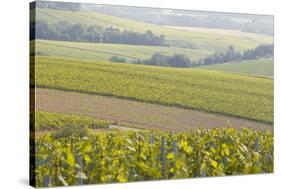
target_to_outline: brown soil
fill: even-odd
[[[115,98],[96,95],[91,95],[47,89],[36,89],[36,110],[43,111],[66,113],[84,115],[96,117],[98,119],[102,119],[117,122],[119,125],[132,127],[140,129],[159,129],[167,131],[184,131],[195,128],[213,128],[224,127],[228,124],[230,127],[241,128],[246,127],[260,130],[268,129],[272,131],[274,126],[268,124],[237,118],[216,114],[165,106]]]

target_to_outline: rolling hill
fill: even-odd
[[[66,21],[73,24],[78,23],[90,25],[112,26],[119,28],[123,30],[125,29],[134,31],[143,32],[150,30],[154,33],[159,34],[164,34],[171,44],[175,46],[179,46],[183,41],[189,44],[194,48],[198,49],[202,49],[214,52],[215,51],[219,51],[225,49],[230,45],[232,45],[237,49],[241,51],[251,48],[253,48],[261,44],[268,44],[273,42],[273,38],[269,36],[257,34],[240,32],[241,31],[216,30],[220,32],[215,32],[211,29],[203,29],[195,31],[191,28],[174,28],[168,27],[136,21],[118,17],[102,14],[94,12],[80,12],[56,10],[52,9],[47,9],[37,8],[36,17],[37,20],[45,20],[51,23],[62,21]],[[34,15],[34,9],[33,12]]]
[[[274,68],[273,70],[274,64],[274,62],[272,58],[268,58],[266,59],[250,60],[239,62],[235,62],[220,64],[211,65],[199,67],[197,68],[202,69],[215,70],[231,72],[241,73],[257,75],[273,77],[274,73]]]
[[[252,77],[250,76],[195,69],[187,69],[171,68],[126,64],[121,64],[93,61],[84,61],[64,59],[52,57],[36,57],[36,79],[35,83],[37,87],[63,90],[91,94],[96,94],[147,102],[203,111],[217,113],[260,121],[269,123],[273,123],[273,80],[268,78]]]
[[[148,46],[135,45],[113,44],[95,43],[73,42],[60,41],[42,40],[31,41],[32,48],[36,42],[36,47],[35,49],[36,53],[55,56],[79,59],[90,60],[107,61],[113,56],[121,56],[126,58],[128,62],[133,61],[139,59],[144,60],[150,58],[153,53],[158,52],[165,55],[172,55],[176,53],[184,54],[192,60],[197,60],[205,57],[211,53],[205,50],[189,49],[170,47]]]

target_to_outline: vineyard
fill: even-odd
[[[243,131],[230,128],[223,129],[201,130],[196,130],[184,133],[140,132],[122,132],[102,133],[86,136],[73,135],[56,139],[51,135],[47,135],[35,140],[36,174],[36,187],[64,185],[73,185],[95,183],[125,182],[146,180],[165,179],[231,175],[246,174],[269,173],[273,171],[273,136],[271,132],[256,131],[244,129]]]
[[[35,127],[36,130],[49,130],[67,128],[88,128],[93,129],[104,128],[108,128],[109,126],[109,122],[101,120],[98,120],[91,117],[83,116],[73,115],[58,113],[44,112],[40,111],[36,111],[35,116],[35,123],[36,124],[32,123]],[[34,112],[32,112],[30,116],[34,116]]]
[[[199,110],[250,119],[269,123],[273,123],[273,79],[254,77],[244,75],[232,74],[213,71],[192,69],[161,68],[159,67],[101,62],[83,61],[50,57],[36,57],[36,87],[56,89],[91,94],[97,94],[146,102]]]
[[[30,156],[30,184],[35,187],[48,187],[159,180],[270,173],[274,172],[274,141],[273,134],[274,99],[273,16],[253,15],[211,12],[129,7],[106,7],[109,5],[74,4],[55,2],[38,2],[30,4]]]

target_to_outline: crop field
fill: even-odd
[[[272,34],[273,17],[269,16],[221,14],[221,18],[212,13],[188,14],[175,10],[144,14],[128,7],[125,15],[128,19],[111,15],[113,10],[102,7],[89,7],[85,5],[50,2],[39,2],[30,6],[31,21],[30,26],[30,170],[31,184],[37,187],[50,187],[89,184],[189,178],[235,175],[272,173],[274,169],[273,147],[274,121],[274,61],[273,54],[274,42]],[[155,16],[154,24],[138,21]],[[185,24],[211,28],[184,27]],[[93,10],[106,12],[104,15]],[[241,31],[257,32],[250,33]]]
[[[88,117],[93,117],[97,119],[105,120],[113,125],[120,126],[132,129],[158,130],[176,132],[181,132],[201,128],[219,128],[228,126],[239,129],[246,128],[250,128],[256,130],[273,130],[272,126],[268,124],[227,116],[180,108],[148,103],[116,98],[105,96],[89,94],[84,94],[73,92],[49,89],[36,89],[36,111],[53,112],[58,112],[63,113],[62,115],[68,114],[75,115],[82,115]],[[41,125],[50,125],[47,118],[47,122],[44,124],[38,123]],[[55,123],[52,119],[52,125]]]
[[[201,50],[180,48],[172,47],[163,47],[149,46],[133,45],[113,44],[95,43],[73,42],[42,40],[31,41],[31,45],[35,45],[33,44],[36,43],[35,50],[37,54],[39,53],[47,55],[56,56],[86,60],[108,61],[113,56],[121,56],[127,59],[128,62],[132,61],[149,59],[154,53],[158,52],[164,55],[172,55],[176,53],[184,54],[192,60],[196,61],[209,55],[213,53],[212,51]]]
[[[158,34],[162,34],[166,36],[169,41],[173,42],[170,44],[176,44],[177,41],[185,41],[198,49],[202,49],[216,51],[222,50],[227,48],[231,44],[237,49],[241,51],[256,47],[261,44],[270,44],[273,42],[273,38],[269,36],[249,33],[246,34],[238,31],[237,32],[224,30],[220,30],[218,33],[207,30],[201,30],[200,32],[189,29],[184,30],[181,28],[173,28],[140,22],[132,20],[98,13],[94,12],[78,12],[66,11],[50,9],[43,9],[37,8],[36,19],[39,20],[46,20],[51,23],[62,21],[66,21],[72,23],[78,23],[90,25],[113,26],[122,29],[126,29],[134,31],[143,32],[150,30],[154,33]]]
[[[186,69],[168,68],[138,65],[109,63],[93,61],[82,61],[56,58],[54,57],[36,57],[36,87],[65,90],[91,94],[97,94],[111,96],[133,100],[199,110],[204,111],[218,113],[270,123],[273,123],[273,80],[265,78],[253,77],[245,75],[232,74],[213,71],[193,69]]]
[[[30,152],[30,183],[36,187],[47,187],[154,180],[191,178],[234,175],[273,173],[274,167],[274,79],[274,61],[273,16],[255,15],[186,11],[165,9],[155,11],[148,8],[142,10],[126,7],[126,10],[98,5],[68,4],[55,2],[37,2],[30,5]],[[152,18],[154,24],[136,20],[146,21]],[[187,25],[200,27],[183,27]]]
[[[177,134],[157,132],[128,132],[102,133],[95,135],[84,136],[82,137],[76,134],[66,137],[56,139],[50,134],[35,140],[36,152],[35,156],[36,160],[36,187],[59,186],[100,183],[121,182],[167,179],[172,179],[196,177],[217,176],[247,174],[269,173],[273,172],[273,137],[271,132],[262,132],[247,130],[240,131],[228,128],[222,129],[200,130]]]
[[[274,73],[274,68],[273,70],[274,64],[274,62],[272,58],[268,58],[268,59],[249,60],[240,62],[236,62],[221,64],[211,65],[207,66],[203,66],[198,69],[202,69],[215,70],[223,71],[232,72],[249,74],[265,76],[273,77]]]
[[[33,123],[35,127],[36,130],[49,130],[65,128],[88,128],[93,129],[104,128],[108,128],[109,126],[109,122],[104,121],[95,119],[93,117],[85,116],[81,116],[69,114],[56,113],[52,112],[36,111],[34,117],[35,115],[35,122],[36,124]]]

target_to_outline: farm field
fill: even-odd
[[[115,125],[137,128],[138,129],[157,130],[178,132],[187,131],[200,128],[218,128],[227,126],[239,129],[245,128],[249,128],[257,130],[273,130],[272,126],[268,124],[216,114],[213,114],[197,111],[179,108],[140,102],[97,95],[93,95],[47,89],[36,89],[36,109],[41,112],[60,112],[54,115],[79,115],[78,117],[86,116],[86,126],[90,126],[90,128],[103,128],[100,126],[107,126],[109,125],[104,123],[111,123]],[[43,116],[37,124],[40,126],[57,124],[68,126],[64,116],[61,121],[57,121],[57,119],[44,119],[46,113],[44,113]],[[106,120],[106,122],[97,122],[95,119],[102,120]],[[70,121],[69,127],[73,126],[72,121]],[[87,117],[94,117],[93,121]],[[77,124],[82,125],[82,123],[76,122]]]
[[[270,58],[266,59],[250,60],[239,62],[234,62],[230,63],[218,64],[206,66],[197,67],[200,69],[214,70],[232,72],[241,73],[257,75],[273,77],[274,73],[274,68],[273,70],[274,64],[274,62],[272,58]]]
[[[45,40],[38,40],[30,42],[33,46],[36,42],[36,54],[40,53],[45,55],[65,57],[66,58],[73,58],[83,60],[109,61],[110,58],[114,56],[121,56],[127,59],[128,62],[139,60],[137,59],[144,60],[150,58],[154,53],[158,52],[164,55],[172,55],[176,53],[184,54],[192,60],[196,61],[209,55],[214,52],[210,51],[202,50],[190,49],[171,47],[147,46],[135,45],[113,44],[96,43],[74,42],[59,41]]]
[[[223,35],[238,36],[242,36],[247,37],[249,34],[255,36],[255,35],[259,36],[260,34],[249,33],[247,32],[243,32],[239,30],[227,29],[228,30],[224,29],[210,28],[199,27],[195,27],[187,26],[188,27],[180,26],[165,26],[163,27],[177,29],[187,31],[199,33],[208,33],[215,34],[219,35],[219,34]]]
[[[93,61],[83,61],[64,59],[52,57],[36,57],[36,87],[55,89],[92,94],[96,94],[152,103],[178,107],[222,114],[264,122],[273,124],[273,80],[268,78],[263,78],[204,70],[168,68],[138,65],[121,64]]]
[[[242,131],[229,128],[222,129],[200,130],[175,134],[159,132],[129,132],[101,133],[93,136],[81,137],[76,134],[66,138],[55,138],[50,135],[46,135],[36,140],[36,187],[61,186],[85,184],[121,182],[152,180],[215,176],[250,174],[269,173],[273,172],[273,136],[271,132],[260,132],[249,130]]]
[[[80,116],[72,114],[54,113],[54,111],[50,112],[42,111],[36,111],[34,117],[35,115],[35,123],[37,124],[33,124],[36,130],[54,130],[64,128],[83,128],[98,129],[102,128],[104,129],[109,128],[110,122],[109,122],[102,120],[98,120],[94,118],[92,117],[94,116],[88,117],[90,116]]]
[[[273,173],[274,168],[273,158],[274,138],[274,63],[273,16],[263,15],[195,11],[188,10],[158,9],[114,6],[93,4],[36,1],[30,4],[30,163],[30,184],[34,187],[47,187],[169,179],[192,178],[216,176]]]
[[[215,51],[219,51],[227,48],[231,43],[237,50],[243,51],[248,49],[253,48],[261,44],[270,44],[273,42],[273,38],[269,36],[257,34],[248,33],[246,34],[238,31],[236,32],[232,31],[230,32],[226,30],[221,30],[217,33],[208,30],[194,31],[192,29],[188,30],[184,30],[181,28],[170,28],[163,26],[145,23],[123,18],[102,14],[94,12],[87,12],[77,11],[77,12],[58,10],[37,8],[36,17],[37,20],[45,20],[50,23],[54,23],[60,21],[66,21],[73,24],[79,23],[81,24],[92,25],[111,26],[119,28],[125,31],[125,29],[134,31],[143,32],[150,30],[154,33],[159,34],[165,35],[167,39],[171,42],[171,44],[176,46],[180,41],[184,41],[188,43],[198,49],[208,50]]]

